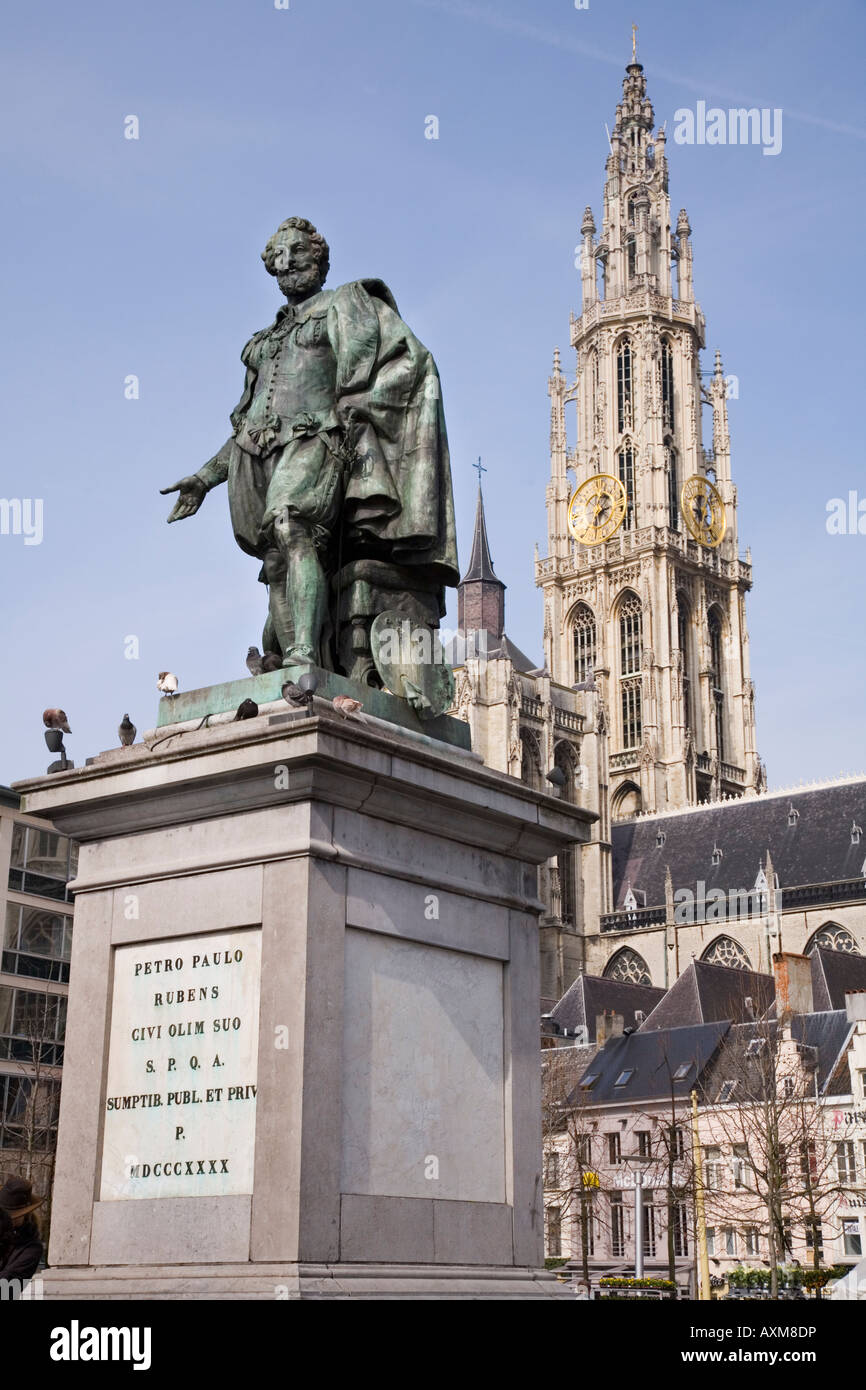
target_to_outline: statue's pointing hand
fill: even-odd
[[[169,523],[195,514],[199,508],[207,492],[206,486],[199,477],[192,475],[182,479],[177,483],[167,488],[160,490],[160,495],[166,495],[178,491],[179,496],[170,514],[167,519]]]

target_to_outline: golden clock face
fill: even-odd
[[[578,542],[590,546],[599,544],[611,538],[622,524],[626,511],[626,494],[622,483],[615,476],[599,473],[591,476],[580,485],[570,499],[567,516],[569,531]]]
[[[722,542],[726,529],[726,517],[725,508],[718,490],[707,478],[701,475],[692,475],[684,484],[681,494],[681,510],[687,527],[693,538],[706,547],[715,549]]]

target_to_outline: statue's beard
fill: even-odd
[[[286,270],[278,272],[277,279],[280,289],[286,297],[295,297],[299,295],[308,295],[317,291],[321,285],[319,267],[315,265],[305,270],[292,271]]]

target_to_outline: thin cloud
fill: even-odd
[[[415,6],[464,19],[550,47],[581,55],[620,69],[624,66],[621,56],[615,57],[591,44],[502,14],[487,6],[459,3],[454,0],[410,0]],[[755,105],[753,98],[669,70],[653,64],[653,76],[706,98],[711,96],[741,105]],[[784,117],[866,141],[866,130],[793,108],[784,106]]]

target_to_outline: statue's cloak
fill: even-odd
[[[280,495],[278,469],[292,473],[292,438],[315,433],[334,455],[342,454],[340,478],[342,500],[333,548],[342,563],[367,555],[412,568],[429,581],[455,586],[459,577],[449,455],[438,371],[432,356],[401,319],[390,291],[380,280],[362,280],[317,294],[292,310],[281,309],[273,326],[254,336],[241,353],[248,372],[243,396],[232,414],[234,438],[200,473],[211,483],[227,475],[232,521],[237,541],[245,551],[262,557],[267,547],[268,524]],[[276,438],[267,437],[267,448],[254,452],[249,421],[255,411],[258,364],[276,338],[291,331],[306,332],[311,341],[324,330],[336,360],[336,381],[332,401],[317,401],[309,422],[285,421],[277,425]]]

